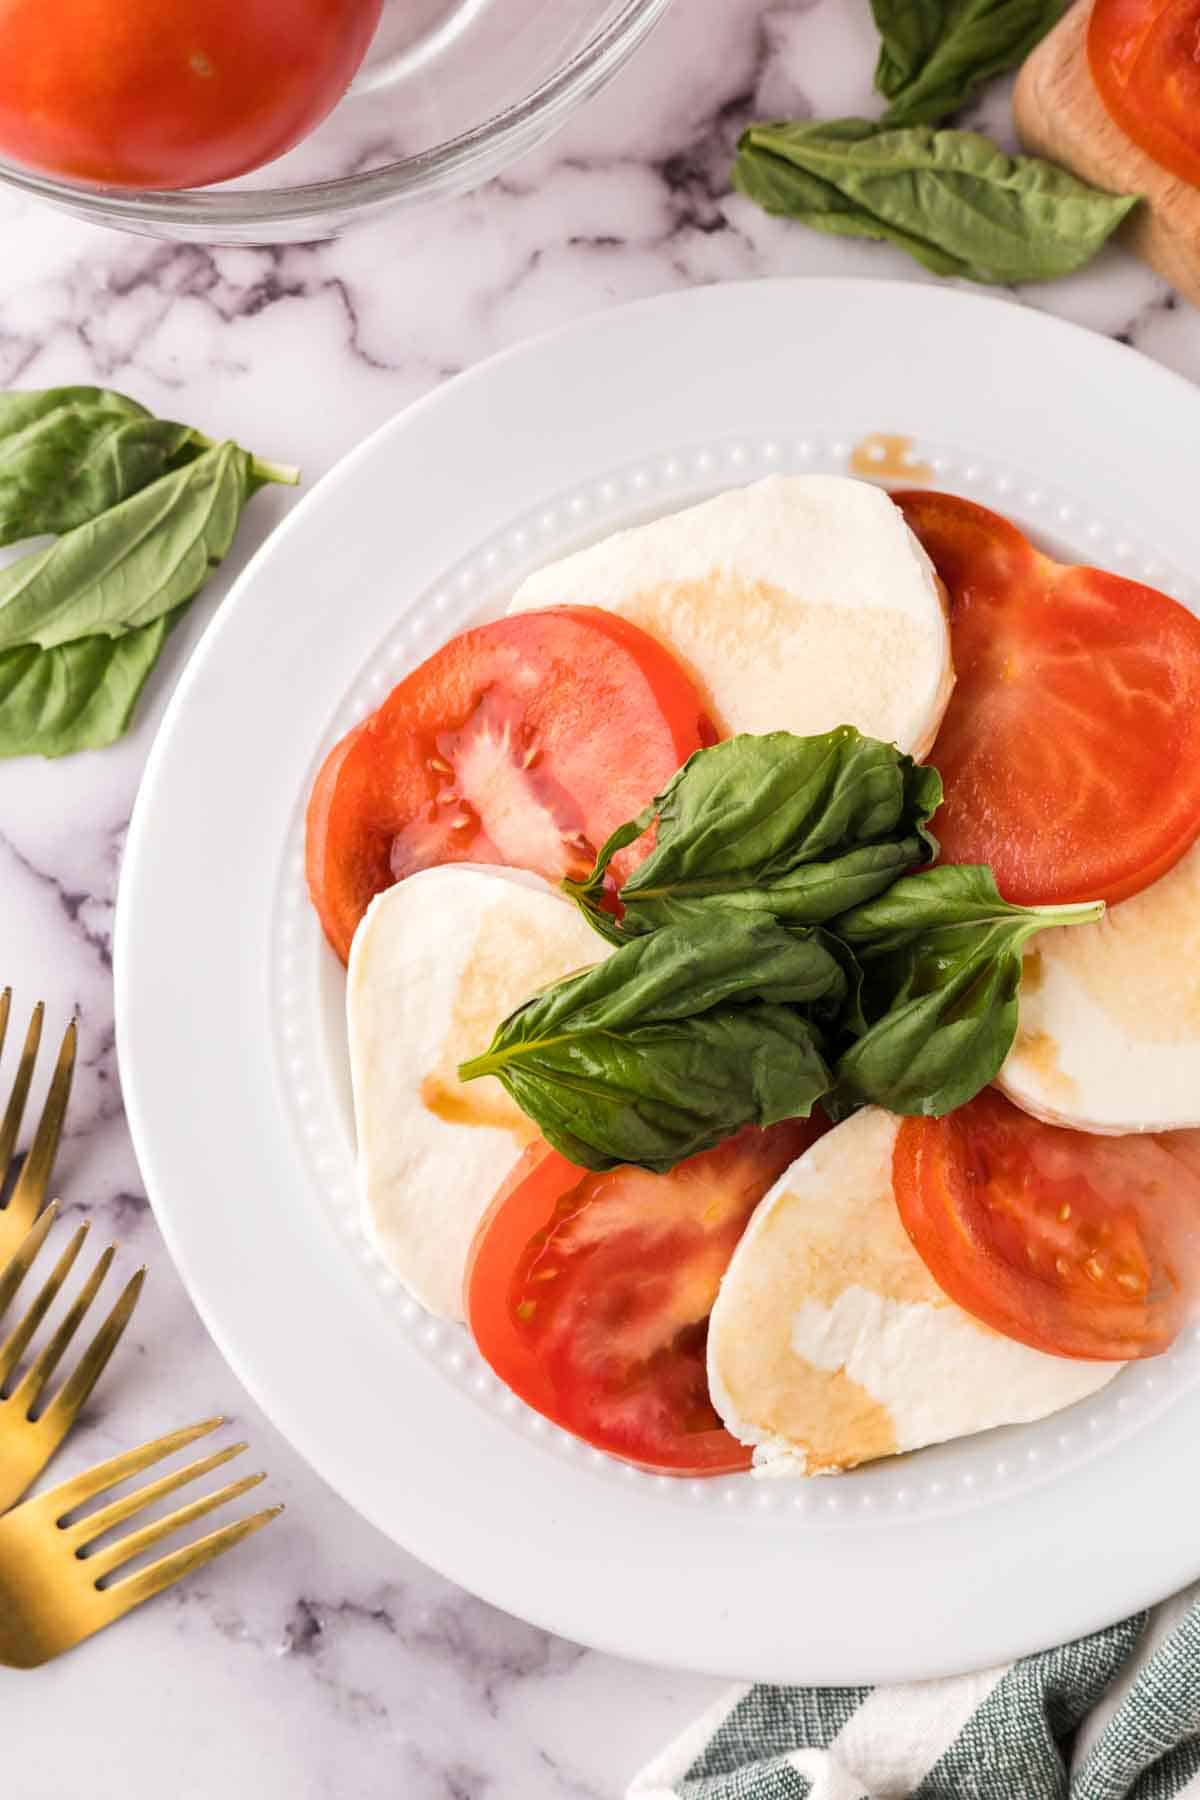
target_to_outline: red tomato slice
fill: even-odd
[[[540,1142],[530,1147],[498,1193],[476,1234],[466,1275],[465,1310],[479,1350],[502,1380],[535,1410],[597,1447],[643,1468],[678,1475],[713,1475],[749,1467],[751,1453],[724,1430],[709,1400],[705,1362],[708,1319],[722,1275],[757,1202],[792,1161],[828,1127],[817,1119],[747,1130],[659,1176],[628,1165],[600,1175],[582,1171]]]
[[[1101,1137],[1045,1124],[1019,1110],[994,1090],[986,1090],[966,1106],[941,1119],[906,1118],[900,1126],[893,1162],[894,1195],[907,1233],[938,1285],[963,1309],[1010,1338],[1051,1354],[1095,1360],[1128,1360],[1166,1351],[1194,1307],[1200,1263],[1200,1131]]]
[[[947,796],[933,823],[945,861],[990,863],[1003,896],[1021,904],[1127,898],[1168,871],[1200,834],[1200,619],[1156,589],[1095,569],[1062,565],[1037,551],[1013,524],[987,509],[951,495],[922,491],[894,496],[948,587],[957,684],[929,759],[942,773]]]
[[[403,680],[377,710],[333,749],[316,779],[307,814],[307,874],[310,893],[332,946],[345,961],[356,926],[376,893],[420,869],[461,860],[529,869],[553,881],[588,871],[598,848],[617,825],[638,813],[692,752],[716,738],[694,687],[666,649],[635,625],[599,609],[566,606],[516,615],[461,633]],[[645,854],[645,843],[630,846],[613,860],[615,880],[621,881]]]
[[[1107,111],[1128,136],[1161,166],[1193,184],[1200,185],[1200,0],[1094,0],[1088,27],[1088,55],[1092,76]]]

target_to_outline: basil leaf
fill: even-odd
[[[92,634],[114,637],[150,624],[192,598],[230,548],[248,492],[249,455],[230,442],[216,447],[59,539],[45,551],[35,552],[0,570],[0,650],[24,644],[49,649]]]
[[[1050,279],[1073,272],[1091,259],[1138,200],[1135,196],[1118,196],[1090,187],[1062,169],[1037,157],[1008,156],[981,134],[920,126],[892,129],[861,119],[751,126],[740,141],[733,185],[772,213],[786,214],[819,231],[891,241],[933,272],[987,282],[1024,282]]]
[[[90,403],[74,402],[41,413],[22,428],[0,436],[0,546],[34,535],[63,533],[93,518],[150,484],[178,463],[197,457],[205,446],[187,426],[147,416],[133,416]]]
[[[1103,911],[1103,903],[1031,908],[1014,907],[1000,899],[989,869],[979,867],[947,867],[902,880],[887,894],[837,922],[862,965],[861,1018],[850,1026],[860,1034],[836,1061],[837,1091],[831,1108],[838,1118],[870,1101],[896,1113],[940,1116],[967,1102],[996,1076],[1016,1037],[1023,946],[1039,929],[1094,921]]]
[[[0,440],[12,433],[23,431],[32,423],[64,407],[87,406],[106,413],[131,418],[143,419],[151,416],[146,408],[128,397],[113,390],[81,385],[39,390],[0,390]]]
[[[825,945],[765,921],[730,917],[706,933],[669,927],[630,942],[593,968],[551,985],[503,1021],[488,1052],[460,1066],[463,1081],[494,1074],[554,1147],[578,1165],[599,1170],[630,1162],[661,1173],[748,1124],[765,1125],[808,1113],[830,1086],[817,1028],[796,1009],[802,1004],[842,997],[843,971]]]
[[[846,725],[821,735],[801,737],[781,731],[758,736],[744,734],[695,753],[644,812],[611,835],[585,882],[562,884],[600,932],[614,941],[713,915],[763,914],[795,926],[819,924],[887,887],[900,874],[936,854],[936,842],[925,827],[943,797],[939,775],[889,746]],[[613,856],[657,821],[656,845],[619,892],[624,915],[620,925],[602,907],[605,877]]]
[[[961,107],[977,85],[1019,64],[1062,15],[1067,0],[871,0],[872,11],[882,42],[875,74],[875,88],[892,102],[883,119],[888,126],[936,122]]]
[[[857,196],[851,183],[843,194],[831,156],[842,143],[849,149],[878,131],[869,121],[844,120],[822,123],[750,127],[741,137],[732,176],[733,186],[770,214],[790,217],[815,230],[831,234],[892,242],[937,275],[964,274],[963,260],[919,232],[897,221],[902,208],[893,204],[884,218],[871,203]],[[801,132],[812,134],[808,144],[801,140]]]
[[[186,425],[156,419],[136,401],[111,390],[84,386],[0,393],[0,546],[29,535],[58,534],[56,543],[0,568],[0,757],[37,752],[51,756],[110,743],[126,729],[136,700],[175,619],[228,552],[247,498],[267,481],[297,482],[298,470],[258,460],[231,442],[218,445]]]
[[[45,650],[29,645],[0,652],[0,758],[36,753],[51,757],[109,745],[123,734],[135,704],[177,615],[168,615],[118,638],[90,637]]]
[[[1077,904],[1028,908],[1004,901],[999,892],[991,869],[985,865],[943,865],[901,879],[877,897],[842,914],[833,927],[842,940],[853,947],[861,960],[896,950],[936,928],[1037,921],[1037,927],[1081,923],[1081,907]],[[1099,916],[1095,903],[1087,903],[1082,910],[1087,917]]]

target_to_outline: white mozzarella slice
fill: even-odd
[[[347,1015],[357,1143],[358,1182],[366,1227],[389,1265],[418,1302],[442,1317],[461,1318],[464,1265],[476,1227],[492,1196],[537,1130],[492,1076],[461,1084],[456,1073],[458,1063],[486,1050],[501,1019],[541,987],[608,954],[606,947],[573,906],[533,876],[461,865],[435,868],[414,875],[376,897],[355,934],[348,966]]]
[[[1018,1035],[997,1083],[1018,1106],[1049,1122],[1101,1134],[1200,1127],[1200,842],[1171,871],[1137,895],[1114,906],[1095,923],[1040,933],[1024,962]]]
[[[997,1426],[1040,1418],[1093,1393],[1111,1380],[1119,1365],[1053,1357],[1008,1339],[965,1313],[935,1283],[901,1226],[892,1191],[892,1157],[899,1120],[878,1109],[865,1109],[819,1140],[785,1173],[758,1206],[723,1279],[708,1331],[708,1374],[713,1403],[731,1433],[755,1449],[755,1465],[766,1474],[831,1473],[880,1457]]]
[[[774,476],[645,525],[622,532],[531,575],[518,590],[509,610],[520,611],[558,604],[587,604],[618,612],[664,643],[690,673],[722,734],[786,729],[805,736],[848,724],[920,757],[932,744],[954,681],[942,588],[925,553],[886,492],[868,483],[835,476]]]

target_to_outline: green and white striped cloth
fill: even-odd
[[[937,1681],[894,1686],[821,1689],[759,1686],[738,1688],[692,1726],[632,1782],[627,1800],[1173,1800],[1177,1796],[1200,1797],[1200,1590],[1198,1586],[1155,1609],[1078,1641],[983,1672]]]

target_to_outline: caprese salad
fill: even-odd
[[[464,1319],[490,1366],[527,1404],[604,1451],[666,1474],[821,1473],[1064,1407],[1102,1387],[1125,1361],[1166,1351],[1191,1311],[1200,1274],[1200,621],[1167,595],[1122,577],[1051,561],[1006,519],[962,498],[835,477],[774,477],[608,539],[533,575],[501,618],[459,634],[411,674],[326,757],[308,804],[307,883],[330,945],[345,964],[360,1192],[367,1229],[407,1290],[435,1315]]]

